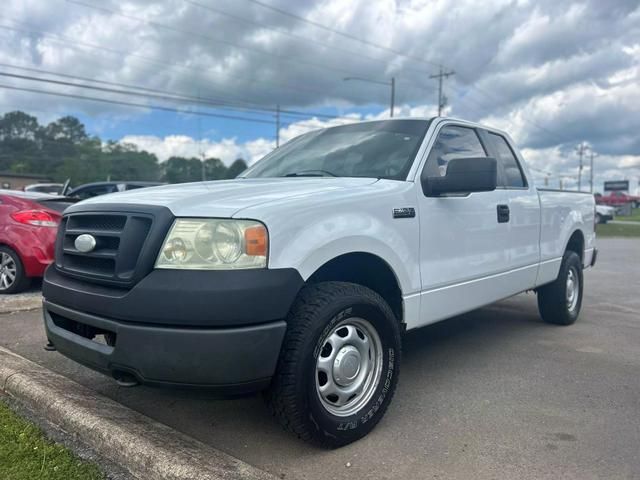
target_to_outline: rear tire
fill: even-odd
[[[564,254],[557,279],[551,283],[539,288],[537,294],[538,305],[541,316],[545,322],[558,325],[571,325],[577,320],[581,307],[583,291],[583,272],[581,260],[577,253],[568,251]]]
[[[355,441],[369,433],[383,416],[393,396],[398,379],[401,350],[401,332],[399,323],[389,306],[378,294],[363,286],[344,282],[325,282],[306,286],[299,295],[287,319],[287,329],[277,369],[270,388],[266,393],[266,399],[271,411],[285,429],[294,433],[300,438],[325,447],[339,447]]]
[[[13,250],[5,246],[0,246],[0,294],[12,294],[20,292],[26,289],[30,284],[31,279],[26,276],[24,268],[19,255]]]

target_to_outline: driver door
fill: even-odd
[[[508,223],[504,221],[504,214],[499,220],[497,211],[508,202],[503,189],[485,192],[427,197],[419,186],[418,201],[420,220],[420,266],[422,287],[420,323],[424,325],[471,310],[503,297],[503,293],[508,287],[502,277],[508,268],[508,250],[506,242],[508,234]],[[441,176],[445,174],[448,162],[455,158],[487,157],[487,149],[483,144],[475,128],[449,123],[441,127],[425,164],[422,176]]]

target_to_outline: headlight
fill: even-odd
[[[173,269],[199,269],[203,270],[265,268],[267,260],[268,234],[265,226],[257,221],[245,220],[217,219],[177,219],[166,238],[156,262],[156,268]]]

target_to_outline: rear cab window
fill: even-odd
[[[527,183],[519,163],[512,149],[507,141],[502,135],[491,132],[486,132],[495,153],[496,159],[498,163],[498,168],[502,178],[500,184],[505,188],[527,188]]]

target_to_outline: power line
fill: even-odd
[[[80,0],[66,0],[67,2],[93,9],[138,22],[157,28],[167,30],[187,36],[203,39],[241,49],[257,54],[270,56],[286,62],[309,66],[323,70],[331,70],[343,74],[352,74],[352,71],[307,61],[296,59],[270,52],[265,50],[257,49],[200,33],[192,32],[154,21],[144,19],[101,6],[86,3]]]
[[[84,100],[116,105],[126,106],[147,109],[159,110],[164,111],[194,115],[198,115],[210,117],[244,121],[268,124],[272,125],[274,121],[232,115],[220,114],[199,111],[185,110],[156,105],[135,103],[109,99],[57,92],[19,87],[4,84],[0,84],[0,88],[11,90],[50,95],[54,96]]]
[[[354,56],[360,59],[366,59],[375,62],[388,64],[388,60],[380,58],[372,57],[361,52],[357,52],[340,47],[303,36],[256,21],[241,17],[219,9],[219,8],[208,5],[192,0],[183,0],[187,3],[193,6],[198,7],[240,22],[255,26],[300,40],[312,44],[318,45]],[[428,74],[429,72],[423,70],[419,70],[411,68],[404,68],[407,70],[414,71],[421,74]]]
[[[196,33],[178,28],[158,22],[141,18],[112,9],[105,7],[87,3],[81,0],[66,0],[66,2],[74,4],[138,22],[149,26],[174,32],[183,35],[206,40],[245,50],[255,54],[270,56],[284,62],[314,67],[324,71],[333,71],[341,74],[354,75],[354,71],[334,67],[324,64],[296,59],[283,55],[279,55],[266,50],[257,49],[200,33]],[[398,51],[397,51],[391,50],[394,54],[412,58]]]
[[[1,66],[50,75],[55,75],[60,77],[121,87],[138,90],[142,92],[101,87],[62,81],[4,72],[0,72],[1,76],[48,83],[126,95],[131,95],[156,99],[208,105],[223,109],[247,111],[259,114],[272,114],[276,109],[263,107],[236,106],[232,103],[199,96],[192,96],[180,93],[143,87],[115,82],[109,82],[91,78],[57,73],[39,69],[22,67],[0,63]],[[329,119],[342,118],[335,115],[331,115],[314,112],[305,112],[293,110],[279,110],[287,116],[298,117],[316,117]]]
[[[421,58],[412,56],[398,50],[367,40],[363,39],[351,34],[341,31],[320,23],[308,19],[268,4],[262,2],[258,0],[246,0],[250,2],[288,17],[293,18],[299,21],[333,33],[375,48],[381,49],[400,56],[427,64],[431,65],[440,66],[439,63],[428,61]]]
[[[62,35],[54,34],[35,29],[23,22],[4,18],[19,25],[27,25],[28,30],[5,25],[0,25],[0,29],[8,30],[33,35],[37,35],[52,41],[57,42],[77,50],[81,47],[107,52],[122,57],[133,57],[149,63],[163,66],[171,68],[176,68],[184,70],[193,71],[199,77],[208,82],[212,80],[203,74],[203,70],[193,67],[172,62],[168,62],[155,58],[145,56],[127,51],[114,49],[100,45],[83,42]],[[297,84],[282,82],[272,83],[261,81],[262,84],[269,84],[281,87],[282,89],[295,90],[307,93],[316,93],[325,94],[326,91],[304,87]],[[236,77],[230,76],[229,78],[236,80],[242,83],[253,83],[247,81],[247,77]]]

